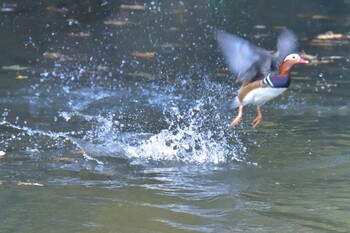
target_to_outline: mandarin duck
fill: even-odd
[[[222,31],[216,32],[216,38],[225,60],[230,69],[237,77],[238,81],[243,82],[238,91],[238,95],[233,99],[224,104],[224,109],[229,110],[234,109],[238,107],[238,116],[232,121],[231,126],[238,124],[243,115],[243,110],[244,106],[252,104],[257,105],[257,115],[253,123],[253,128],[259,125],[262,119],[261,106],[270,100],[278,96],[287,90],[291,82],[291,69],[296,64],[305,64],[309,62],[298,55],[298,40],[296,35],[291,30],[285,29],[280,33],[277,42],[277,52],[273,54],[268,51],[253,44],[241,38]]]

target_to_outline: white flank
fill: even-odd
[[[288,89],[286,88],[274,88],[266,87],[264,88],[258,88],[251,91],[247,94],[243,100],[243,105],[255,104],[261,106],[270,100],[278,96]]]

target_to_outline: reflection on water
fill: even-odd
[[[160,2],[150,1],[140,5],[130,5],[117,2],[53,1],[43,4],[24,1],[4,6],[0,12],[2,34],[0,38],[1,60],[0,177],[0,232],[264,232],[346,232],[350,228],[347,195],[350,191],[349,178],[349,125],[348,95],[349,82],[347,78],[348,60],[347,28],[349,21],[346,10],[350,6],[340,1],[335,3],[327,1],[293,2],[287,12],[281,5],[271,2],[275,9],[266,16],[266,5],[261,3],[247,4],[243,1],[217,1],[185,3],[181,1]],[[238,86],[234,83],[219,54],[212,33],[215,28],[221,28],[245,37],[265,47],[273,49],[278,28],[287,25],[300,35],[302,49],[311,54],[317,54],[318,61],[329,61],[324,57],[338,56],[329,62],[295,69],[292,86],[286,94],[263,107],[264,122],[256,129],[252,129],[248,116],[236,129],[228,126],[236,112],[221,112],[221,104],[233,96]],[[329,30],[342,34],[342,41],[308,45],[312,39]],[[254,108],[248,108],[245,114],[254,116]]]

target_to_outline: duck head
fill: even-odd
[[[280,75],[284,75],[289,76],[292,67],[297,64],[305,64],[309,63],[308,61],[300,57],[300,55],[296,53],[292,53],[294,54],[290,54],[287,56],[285,58],[280,66]]]

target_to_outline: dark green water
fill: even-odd
[[[349,79],[350,39],[345,37],[350,30],[349,4],[345,1],[228,1],[143,1],[138,3],[145,8],[132,10],[121,4],[134,4],[134,1],[7,1],[0,13],[0,81],[0,151],[6,153],[0,160],[0,232],[350,232],[350,154]],[[284,94],[263,106],[263,122],[255,130],[250,127],[255,114],[255,108],[247,108],[242,122],[235,128],[228,127],[237,112],[224,113],[220,109],[221,104],[232,97],[239,86],[225,67],[213,36],[214,29],[223,29],[246,38],[268,49],[274,49],[279,28],[284,26],[293,29],[300,37],[300,49],[321,59],[331,56],[341,56],[329,63],[294,68],[292,87]],[[325,46],[311,44],[313,38],[328,31],[343,34],[343,38]],[[19,185],[22,182],[44,185]]]

